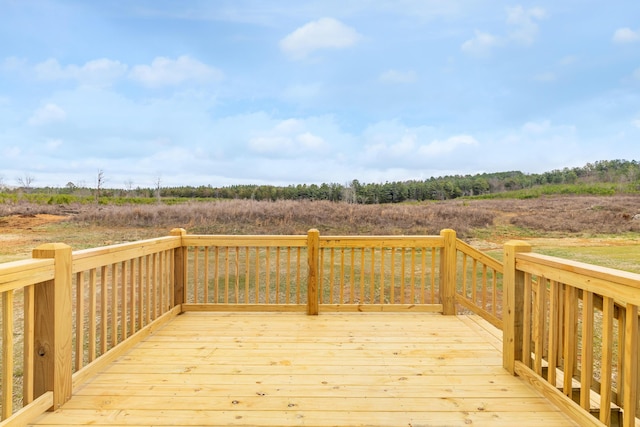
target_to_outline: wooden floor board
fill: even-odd
[[[308,316],[298,313],[218,313],[190,312],[179,316],[132,349],[74,392],[74,397],[59,410],[42,415],[32,425],[170,426],[357,426],[361,425],[380,426],[569,426],[576,425],[525,382],[502,369],[500,339],[489,324],[472,316],[459,317],[420,313],[336,313]]]

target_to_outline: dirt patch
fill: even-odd
[[[67,216],[47,214],[19,214],[0,217],[0,261],[6,261],[17,258],[22,258],[32,249],[47,239],[48,231],[47,226],[54,224],[60,223],[68,219]]]
[[[29,214],[22,214],[20,215],[13,215],[2,217],[0,219],[0,233],[9,232],[13,229],[21,231],[26,230],[33,230],[33,228],[52,223],[57,223],[68,219],[67,216],[47,214],[37,214],[33,215]]]

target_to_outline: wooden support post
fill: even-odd
[[[624,363],[622,369],[624,370],[623,381],[623,421],[622,425],[625,427],[635,427],[638,397],[638,345],[639,347],[638,338],[639,329],[638,322],[638,305],[627,304],[626,309],[626,320],[624,340]]]
[[[524,290],[524,273],[516,270],[516,254],[531,251],[531,247],[528,243],[521,241],[508,241],[504,246],[503,303],[503,367],[512,374],[515,374],[514,366],[516,360],[522,361],[523,331],[523,312]]]
[[[457,265],[456,236],[456,232],[451,229],[443,229],[440,234],[444,241],[444,245],[441,250],[440,263],[440,300],[443,306],[443,315],[456,315],[455,302]]]
[[[181,241],[181,246],[174,250],[174,256],[173,287],[173,294],[174,306],[180,305],[186,302],[185,299],[185,293],[187,281],[187,266],[188,256],[187,258],[188,248],[184,247]],[[186,234],[186,230],[182,228],[175,228],[171,230],[170,235],[183,238]]]
[[[319,309],[318,277],[319,259],[319,231],[315,229],[308,230],[307,243],[308,273],[308,294],[307,315],[318,315]]]
[[[38,397],[48,391],[53,391],[53,410],[57,409],[71,398],[72,390],[72,254],[70,246],[60,243],[52,243],[42,245],[33,250],[32,257],[37,259],[54,258],[54,280],[35,285],[34,300],[35,319],[34,332],[34,343],[35,355],[33,372],[34,378],[34,396]]]

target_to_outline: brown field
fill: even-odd
[[[181,227],[194,234],[304,234],[309,228],[318,228],[322,234],[379,235],[387,234],[400,235],[438,234],[441,229],[451,228],[457,231],[459,237],[478,247],[489,250],[499,256],[501,244],[510,239],[529,240],[537,250],[565,256],[575,253],[585,261],[617,267],[615,259],[611,262],[605,259],[608,252],[620,259],[622,268],[640,272],[640,196],[561,196],[532,199],[460,200],[406,204],[362,205],[316,201],[288,201],[266,202],[243,200],[212,202],[193,202],[177,205],[131,205],[127,206],[0,204],[0,262],[28,257],[35,246],[48,242],[63,242],[79,249],[167,235],[172,228]]]

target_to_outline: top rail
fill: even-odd
[[[535,275],[543,275],[545,278],[567,284],[574,287],[618,300],[620,305],[631,303],[640,306],[640,274],[568,260],[540,254],[528,253],[519,253],[516,257],[516,268],[520,271]]]
[[[320,236],[319,241],[320,248],[388,248],[392,247],[399,248],[419,248],[424,247],[441,248],[445,245],[441,236]]]
[[[51,259],[27,259],[0,264],[0,293],[20,289],[38,283],[54,279],[54,261]]]
[[[158,238],[143,240],[135,242],[119,244],[103,247],[74,251],[73,256],[72,272],[75,273],[113,264],[122,262],[152,254],[181,247],[182,242],[180,237],[170,236]]]

